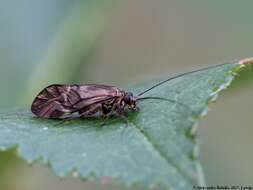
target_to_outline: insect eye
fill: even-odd
[[[129,96],[125,96],[124,99],[124,100],[127,104],[130,100]]]
[[[133,94],[131,93],[127,93],[124,98],[124,100],[126,103],[130,103],[132,100],[132,98]]]

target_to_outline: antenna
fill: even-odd
[[[183,103],[181,103],[175,100],[165,98],[161,97],[139,97],[141,98],[137,98],[137,101],[145,100],[150,99],[159,100],[163,100],[169,102],[174,103],[186,108],[186,109],[190,110],[195,117],[199,116],[198,115],[197,112],[196,112],[189,106]]]
[[[155,88],[171,80],[178,78],[187,74],[191,74],[197,72],[202,71],[213,68],[224,65],[229,64],[231,63],[224,63],[222,64],[214,65],[207,67],[196,70],[183,73],[173,76],[165,80],[158,83],[144,91],[138,94],[137,97],[138,97]]]

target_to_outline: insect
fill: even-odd
[[[31,107],[31,111],[37,116],[43,118],[53,118],[72,119],[78,117],[86,118],[89,117],[99,116],[105,119],[109,118],[111,115],[115,114],[119,116],[127,122],[126,113],[130,111],[135,112],[139,112],[138,102],[143,100],[150,99],[154,99],[168,101],[183,106],[188,110],[192,111],[190,107],[182,103],[170,99],[159,97],[141,97],[146,93],[151,90],[169,81],[185,75],[215,67],[219,66],[221,65],[216,65],[180,74],[169,78],[163,81],[158,83],[135,96],[133,93],[124,90],[114,86],[94,84],[80,85],[76,85],[54,84],[47,87],[42,90],[36,97],[33,102]]]

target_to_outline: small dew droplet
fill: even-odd
[[[88,155],[86,153],[82,153],[82,157],[86,157]]]
[[[48,130],[48,127],[44,127],[43,130]]]

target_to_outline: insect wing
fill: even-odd
[[[65,103],[63,94],[64,95],[68,92],[70,87],[67,85],[51,85],[42,90],[36,97],[33,102],[31,107],[31,111],[36,115],[40,117],[47,118],[58,118],[64,115],[72,112],[72,109],[70,104],[68,105]]]
[[[74,105],[72,106],[76,109],[84,109],[96,104],[101,103],[107,102],[114,99],[122,96],[122,90],[118,89],[118,88],[113,86],[99,85],[81,85],[78,90],[81,100]]]
[[[34,114],[40,117],[47,118],[60,118],[64,116],[69,116],[73,113],[81,110],[82,111],[89,109],[94,105],[112,100],[115,98],[122,96],[122,90],[118,89],[117,87],[104,85],[95,85],[97,84],[91,85],[64,85],[54,84],[56,85],[51,85],[42,90],[36,97],[32,104],[31,109]]]

